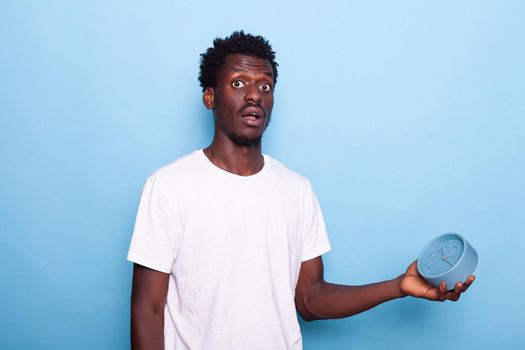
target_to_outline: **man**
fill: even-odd
[[[363,286],[345,286],[324,282],[322,255],[331,249],[320,208],[309,181],[261,152],[261,138],[270,121],[273,104],[273,93],[277,78],[277,66],[271,46],[264,38],[235,31],[230,37],[214,40],[214,46],[201,56],[200,77],[205,107],[213,111],[215,126],[213,141],[207,148],[194,152],[155,172],[147,181],[143,191],[128,257],[134,264],[131,304],[131,340],[133,349],[226,349],[230,350],[271,349],[302,349],[302,341],[296,311],[306,320],[346,317],[366,310],[386,301],[408,295],[435,300],[457,300],[473,281],[473,275],[449,292],[444,284],[438,289],[429,286],[418,275],[414,262],[404,274],[392,280]]]

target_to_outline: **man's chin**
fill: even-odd
[[[262,139],[262,135],[261,135],[254,137],[249,137],[235,134],[232,134],[228,135],[229,138],[234,144],[245,147],[252,147],[256,146],[260,144]]]

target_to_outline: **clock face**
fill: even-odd
[[[421,272],[428,277],[438,276],[444,274],[456,265],[463,254],[464,248],[464,243],[462,239],[456,235],[450,234],[441,237],[435,241],[423,252],[420,263]]]

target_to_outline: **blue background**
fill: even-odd
[[[334,249],[325,256],[326,279],[336,283],[363,284],[396,277],[414,260],[428,240],[447,231],[461,232],[480,253],[476,283],[458,303],[436,303],[408,298],[387,303],[370,311],[344,320],[302,323],[305,349],[445,349],[525,349],[524,291],[525,163],[525,1],[379,1],[265,2],[223,1],[190,3],[174,1],[4,1],[0,3],[0,333],[1,349],[128,349],[131,264],[125,260],[142,185],[151,171],[211,141],[212,115],[202,106],[197,78],[200,53],[210,46],[213,38],[241,29],[268,37],[277,53],[280,70],[273,119],[264,140],[264,151],[311,179],[323,209]]]

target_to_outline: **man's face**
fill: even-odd
[[[273,104],[273,72],[270,62],[264,59],[237,54],[228,55],[223,66],[218,75],[216,88],[206,88],[203,98],[206,107],[213,110],[215,122],[215,132],[220,133],[236,144],[244,146],[252,146],[259,142],[270,120]]]

